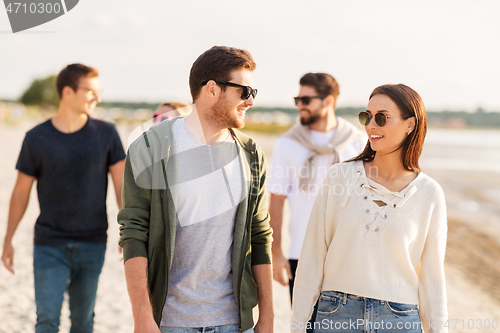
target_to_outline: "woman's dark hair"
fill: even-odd
[[[382,94],[387,96],[396,104],[400,111],[402,116],[407,119],[415,116],[415,127],[411,133],[404,139],[401,145],[398,149],[402,149],[402,160],[403,166],[406,170],[415,171],[421,171],[418,161],[421,154],[423,145],[427,130],[427,117],[423,101],[416,91],[409,87],[403,84],[387,84],[375,88],[371,94],[369,99],[376,95]],[[372,161],[376,155],[376,151],[372,150],[369,140],[364,151],[359,155],[349,161]]]

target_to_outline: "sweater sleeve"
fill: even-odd
[[[447,234],[447,225],[446,204],[442,190],[439,187],[439,195],[434,205],[428,232],[419,267],[417,271],[419,280],[418,297],[419,295],[419,310],[423,328],[425,333],[445,333],[449,330],[444,326],[448,318],[446,288],[444,268],[444,264]]]
[[[329,245],[326,240],[326,214],[330,185],[333,181],[332,172],[332,167],[323,181],[322,185],[318,194],[315,199],[307,227],[299,259],[294,286],[292,313],[290,326],[292,332],[305,332],[306,325],[312,314],[314,305],[320,294],[324,276],[324,264]]]

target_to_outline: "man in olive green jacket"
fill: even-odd
[[[251,72],[255,67],[252,57],[247,51],[226,47],[214,47],[201,55],[194,63],[190,75],[190,85],[195,107],[190,116],[165,121],[152,127],[131,144],[127,155],[123,187],[123,207],[118,216],[120,227],[120,245],[123,249],[127,284],[132,306],[136,332],[188,332],[202,328],[226,333],[251,331],[253,327],[252,309],[259,304],[259,318],[254,332],[273,332],[271,248],[272,235],[265,196],[266,167],[263,153],[253,140],[234,129],[243,127],[245,111],[253,105],[257,91],[252,88]]]

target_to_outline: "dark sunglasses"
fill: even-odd
[[[309,105],[309,104],[311,101],[311,99],[316,98],[324,99],[327,95],[320,95],[316,96],[310,96],[298,97],[294,97],[295,105],[298,105],[299,100],[303,105]]]
[[[380,113],[376,113],[374,117],[375,119],[376,124],[380,127],[382,127],[386,125],[388,117],[389,118],[401,118],[405,119],[409,118],[408,116],[390,117],[386,116],[386,114],[382,112],[378,112]],[[360,122],[363,126],[367,126],[370,123],[373,116],[369,113],[365,111],[363,111],[358,114],[358,118]]]
[[[216,80],[212,80],[215,82],[222,85],[240,88],[242,88],[242,92],[241,97],[242,100],[246,100],[250,98],[251,95],[255,100],[258,90],[254,89],[249,86],[245,86],[238,84],[224,81]],[[206,85],[210,79],[206,81],[202,82],[202,86]]]

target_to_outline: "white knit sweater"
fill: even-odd
[[[442,188],[432,179],[421,172],[391,203],[381,209],[373,200],[362,161],[335,164],[330,168],[312,209],[299,261],[294,289],[292,316],[292,328],[303,326],[311,316],[313,307],[321,291],[337,291],[369,298],[408,304],[418,304],[424,332],[448,332],[443,326],[447,318],[447,305],[444,266],[447,230],[446,206]]]

